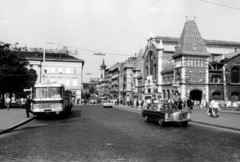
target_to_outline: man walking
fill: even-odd
[[[192,102],[191,98],[190,96],[187,100],[188,113],[191,113],[191,111],[193,104],[193,100]]]
[[[29,112],[33,114],[31,110],[31,105],[32,99],[31,101],[30,95],[27,95],[27,99],[25,104],[26,114],[28,119],[30,117]]]
[[[7,110],[8,112],[10,107],[11,101],[11,100],[9,96],[10,95],[7,95],[5,103],[6,103]]]

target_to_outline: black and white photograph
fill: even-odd
[[[240,162],[240,20],[240,0],[234,0],[54,0],[0,0],[0,155],[0,162]]]

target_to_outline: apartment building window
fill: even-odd
[[[77,74],[77,67],[74,67],[74,74]]]
[[[55,73],[55,67],[51,67],[51,73]]]
[[[66,68],[66,73],[69,74],[70,74],[70,68]]]
[[[65,78],[65,86],[70,86],[70,78]]]
[[[77,78],[76,78],[74,79],[73,80],[73,86],[77,86]]]
[[[190,70],[189,75],[189,79],[192,80],[192,72]]]
[[[199,60],[196,60],[196,67],[199,67]]]
[[[61,67],[59,67],[58,70],[59,73],[62,73],[63,72],[63,68]]]
[[[192,61],[193,60],[189,59],[189,66],[192,66]]]
[[[196,66],[195,63],[195,59],[193,59],[192,62],[193,65],[191,66],[195,67]]]
[[[63,84],[63,78],[57,78],[57,82],[61,84]]]

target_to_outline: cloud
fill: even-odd
[[[149,12],[160,15],[164,15],[163,14],[160,8],[159,8],[152,6],[149,8]]]

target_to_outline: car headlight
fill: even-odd
[[[61,104],[57,104],[57,109],[62,109],[62,104],[60,103]]]
[[[165,119],[168,119],[168,113],[165,113]]]

